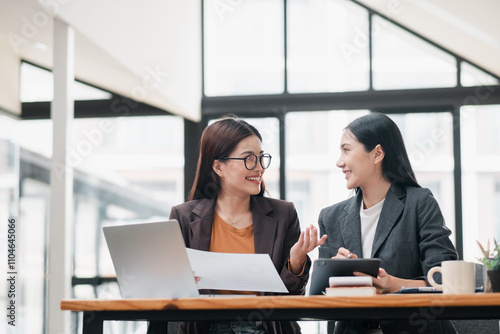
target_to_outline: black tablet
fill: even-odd
[[[314,261],[310,288],[309,295],[321,295],[329,285],[329,278],[333,276],[352,276],[354,271],[365,273],[377,278],[380,263],[380,259],[376,258],[346,259],[335,259],[321,258]]]

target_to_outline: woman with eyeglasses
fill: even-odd
[[[262,138],[257,129],[243,120],[235,117],[224,117],[211,124],[203,131],[195,180],[187,202],[172,208],[170,218],[179,220],[186,247],[207,251],[233,253],[251,253],[268,254],[281,277],[290,294],[304,294],[311,262],[307,253],[325,242],[326,236],[318,239],[318,230],[312,226],[301,232],[296,211],[292,203],[264,197],[265,187],[263,176],[271,161],[271,155],[263,151],[261,146]],[[190,322],[181,324],[179,333],[300,333],[300,328],[296,322],[285,321],[277,322],[255,321],[255,319],[245,319],[240,322]],[[211,291],[206,293],[269,295],[261,292]]]

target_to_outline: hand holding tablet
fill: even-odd
[[[333,276],[354,276],[353,272],[361,272],[372,276],[377,277],[381,260],[376,258],[350,259],[336,259],[321,258],[314,261],[312,274],[311,277],[311,284],[309,292],[309,295],[321,295],[329,285],[329,278]]]

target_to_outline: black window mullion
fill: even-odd
[[[288,95],[288,89],[287,60],[288,54],[287,50],[288,46],[287,41],[288,36],[287,32],[288,24],[287,17],[288,19],[287,12],[287,0],[283,0],[283,4],[284,10],[283,8],[284,21],[283,19],[284,25],[284,31],[283,35],[284,41],[284,53],[284,93]]]
[[[461,76],[461,65],[463,60],[460,57],[456,56],[455,59],[456,59],[457,73],[457,85],[455,86],[459,87],[462,87]]]
[[[454,166],[454,188],[455,216],[455,231],[456,239],[455,246],[460,258],[463,259],[463,232],[462,191],[462,175],[461,152],[461,136],[460,111],[460,107],[456,107],[452,114],[453,120],[453,144]]]
[[[279,137],[280,159],[280,176],[279,181],[280,197],[282,200],[286,200],[286,144],[285,140],[286,136],[286,131],[285,122],[286,112],[284,111],[278,115],[279,123]]]
[[[370,9],[368,16],[368,20],[369,34],[368,32],[369,40],[369,86],[368,90],[371,91],[373,90],[373,28],[372,30],[373,22],[373,13]]]

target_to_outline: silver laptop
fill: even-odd
[[[168,221],[103,227],[103,230],[115,270],[120,291],[123,298],[167,298],[200,297],[186,251],[185,245],[177,219]]]

